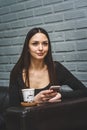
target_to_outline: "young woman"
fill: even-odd
[[[65,98],[76,97],[83,96],[87,94],[85,90],[86,90],[86,88],[75,76],[70,73],[70,71],[65,68],[62,64],[57,61],[53,61],[52,56],[51,49],[51,45],[48,33],[42,28],[32,28],[28,33],[26,37],[24,45],[23,50],[20,57],[18,61],[11,72],[10,77],[9,91],[10,97],[10,105],[15,106],[20,105],[20,101],[21,103],[23,100],[21,89],[26,88],[35,88],[35,95],[34,100],[37,102],[55,102]],[[56,85],[60,87],[61,89],[62,85],[68,85],[71,89],[72,87],[73,91],[68,93],[69,92],[62,92],[64,91],[57,92],[49,88],[54,85]]]

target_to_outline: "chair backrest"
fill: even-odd
[[[8,87],[0,87],[0,113],[4,112],[4,111],[9,105],[9,100]]]

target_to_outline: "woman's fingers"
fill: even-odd
[[[52,102],[61,101],[61,94],[60,93],[56,93],[58,94],[54,97],[50,99],[49,98],[49,102]]]
[[[47,90],[44,90],[40,92],[40,93],[44,95],[49,94],[53,92],[53,90],[49,90],[51,89]]]
[[[47,101],[52,98],[56,96],[57,94],[57,92],[54,92],[52,91],[48,93],[42,93],[41,97],[42,99],[42,101]]]
[[[35,96],[35,101],[38,102],[44,102],[48,101],[51,102],[55,102],[57,100],[61,99],[61,94],[53,91],[54,90],[46,90],[42,91]]]

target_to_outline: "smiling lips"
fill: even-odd
[[[39,53],[36,55],[40,56],[43,56],[44,53]]]

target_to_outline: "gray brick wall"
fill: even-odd
[[[0,0],[0,86],[8,86],[9,84],[9,78],[10,72],[12,68],[18,59],[20,55],[24,41],[27,32],[33,27],[37,27],[39,26],[45,28],[48,32],[49,33],[52,45],[52,49],[53,55],[54,60],[58,60],[59,61],[63,64],[79,79],[87,86],[87,0]]]

